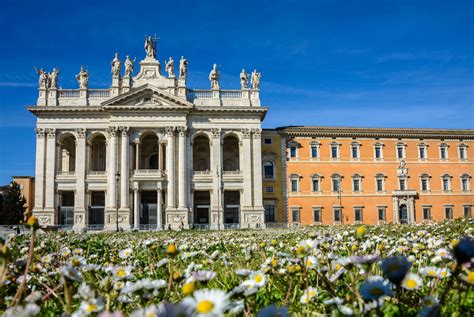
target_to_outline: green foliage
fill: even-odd
[[[1,212],[0,223],[2,225],[18,225],[23,219],[25,208],[26,199],[24,197],[21,193],[20,185],[13,181],[12,181],[4,198],[3,202],[0,200],[1,207],[0,212]]]

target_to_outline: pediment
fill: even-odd
[[[182,98],[176,96],[168,92],[149,84],[146,84],[103,102],[101,106],[112,107],[125,107],[129,108],[133,107],[144,108],[154,107],[173,108],[192,108],[193,104]]]

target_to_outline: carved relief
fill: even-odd
[[[165,129],[167,136],[172,136],[174,135],[175,127],[169,126],[167,127],[165,127]]]
[[[45,136],[45,130],[41,128],[37,128],[36,131],[37,138],[44,138]]]
[[[175,129],[178,131],[180,137],[181,136],[185,136],[187,131],[187,127],[183,126],[179,126]]]
[[[250,138],[251,136],[251,134],[252,130],[248,128],[243,128],[242,131],[243,138]]]
[[[86,129],[84,128],[77,128],[76,131],[78,138],[81,139],[85,138],[86,134]]]
[[[45,225],[47,225],[52,224],[52,220],[51,216],[40,216],[38,217],[40,224]]]
[[[213,138],[219,138],[221,135],[221,129],[219,128],[211,128],[211,131]]]
[[[245,220],[247,220],[244,222],[251,223],[260,223],[261,221],[261,216],[259,215],[246,214],[245,216]]]
[[[107,132],[110,137],[115,137],[117,135],[118,129],[119,128],[115,127],[112,126],[107,128]]]
[[[184,222],[185,218],[185,215],[174,215],[168,214],[167,217],[167,222],[170,223],[179,223]]]
[[[260,138],[261,136],[261,131],[263,130],[256,128],[254,129],[252,129],[253,134],[255,138]]]
[[[128,126],[121,126],[120,129],[122,136],[128,136],[128,133],[130,129]]]
[[[83,215],[79,214],[80,215],[76,215],[75,220],[75,224],[83,224]]]
[[[54,128],[47,128],[49,129],[45,129],[45,131],[47,135],[48,138],[54,138],[56,135],[56,129]]]

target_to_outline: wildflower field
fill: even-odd
[[[43,232],[37,229],[34,219],[29,221],[32,230],[27,234],[5,236],[1,238],[0,299],[0,312],[7,316],[222,316],[342,316],[346,315],[387,316],[470,316],[474,315],[474,221],[460,220],[443,224],[421,225],[349,226],[318,226],[306,228],[228,231],[177,231],[75,234],[63,232]]]

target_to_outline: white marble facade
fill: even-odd
[[[56,72],[53,85],[46,72],[41,73],[38,104],[28,108],[37,118],[35,214],[43,225],[74,227],[77,231],[83,228],[115,230],[117,224],[124,229],[156,229],[206,227],[217,229],[229,227],[252,228],[264,226],[264,210],[262,202],[261,139],[261,123],[267,110],[259,104],[259,72],[251,75],[258,76],[256,84],[245,85],[239,90],[223,90],[215,83],[220,74],[214,74],[211,90],[192,90],[186,86],[188,61],[182,57],[179,63],[179,73],[174,74],[172,58],[166,64],[167,75],[162,74],[160,62],[156,58],[156,42],[149,38],[145,44],[146,56],[139,64],[138,73],[133,77],[134,62],[127,55],[124,77],[121,76],[121,62],[117,54],[112,63],[112,84],[110,89],[88,89],[89,72],[84,69],[76,76],[80,89],[59,89]]]

